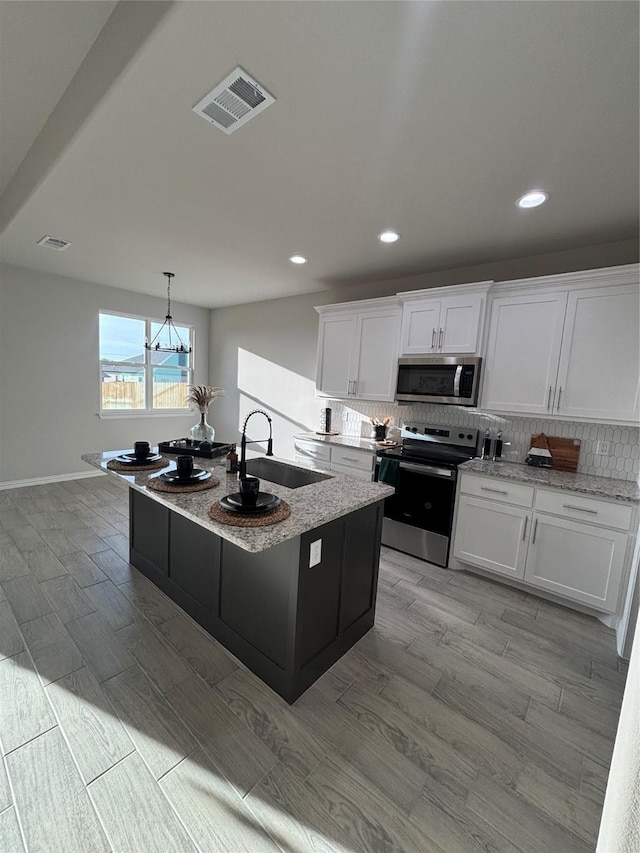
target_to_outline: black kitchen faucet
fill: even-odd
[[[246,438],[246,430],[249,419],[256,414],[262,414],[268,419],[270,433],[267,443],[267,449],[266,456],[273,456],[272,439],[272,421],[266,411],[257,409],[250,412],[245,419],[243,426],[241,440],[241,457],[239,465],[239,475],[241,478],[246,477],[246,445],[252,443],[259,443],[264,439],[249,441]]]

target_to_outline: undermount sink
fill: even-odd
[[[293,489],[331,479],[330,475],[297,467],[262,457],[247,460],[246,466],[247,474]]]

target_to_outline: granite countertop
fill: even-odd
[[[301,433],[294,436],[294,438],[310,441],[340,445],[360,450],[371,452],[377,451],[380,447],[377,442],[373,440],[338,434],[339,435],[324,435],[312,432],[310,433]]]
[[[640,502],[640,487],[637,482],[577,473],[564,472],[546,468],[539,468],[520,463],[483,460],[476,458],[460,465],[458,470],[526,483],[536,486],[559,488],[590,495],[628,502]]]
[[[207,491],[180,494],[155,492],[145,487],[149,478],[175,468],[175,455],[163,454],[167,462],[166,467],[143,472],[123,473],[107,470],[107,461],[131,449],[82,455],[82,460],[112,476],[117,478],[161,504],[208,529],[222,538],[250,552],[259,552],[390,496],[395,491],[392,487],[337,473],[331,473],[326,480],[295,489],[286,488],[261,478],[261,489],[277,495],[291,505],[291,515],[282,522],[260,528],[242,528],[219,524],[209,518],[208,511],[210,505],[226,495],[238,491],[237,474],[226,474],[224,457],[211,460],[195,456],[194,463],[197,467],[209,470],[220,480],[220,485]],[[273,458],[277,461],[300,468],[288,460]]]

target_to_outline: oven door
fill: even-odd
[[[395,494],[385,500],[382,542],[388,546],[443,566],[447,564],[455,497],[456,470],[427,464],[401,461]]]

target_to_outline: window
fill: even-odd
[[[192,365],[193,353],[160,352],[144,349],[145,340],[152,340],[162,326],[162,321],[100,312],[99,317],[100,403],[101,414],[121,412],[147,414],[154,412],[186,412],[188,408],[185,402],[188,385],[192,384]],[[177,325],[175,327],[185,347],[193,347],[193,327]]]

